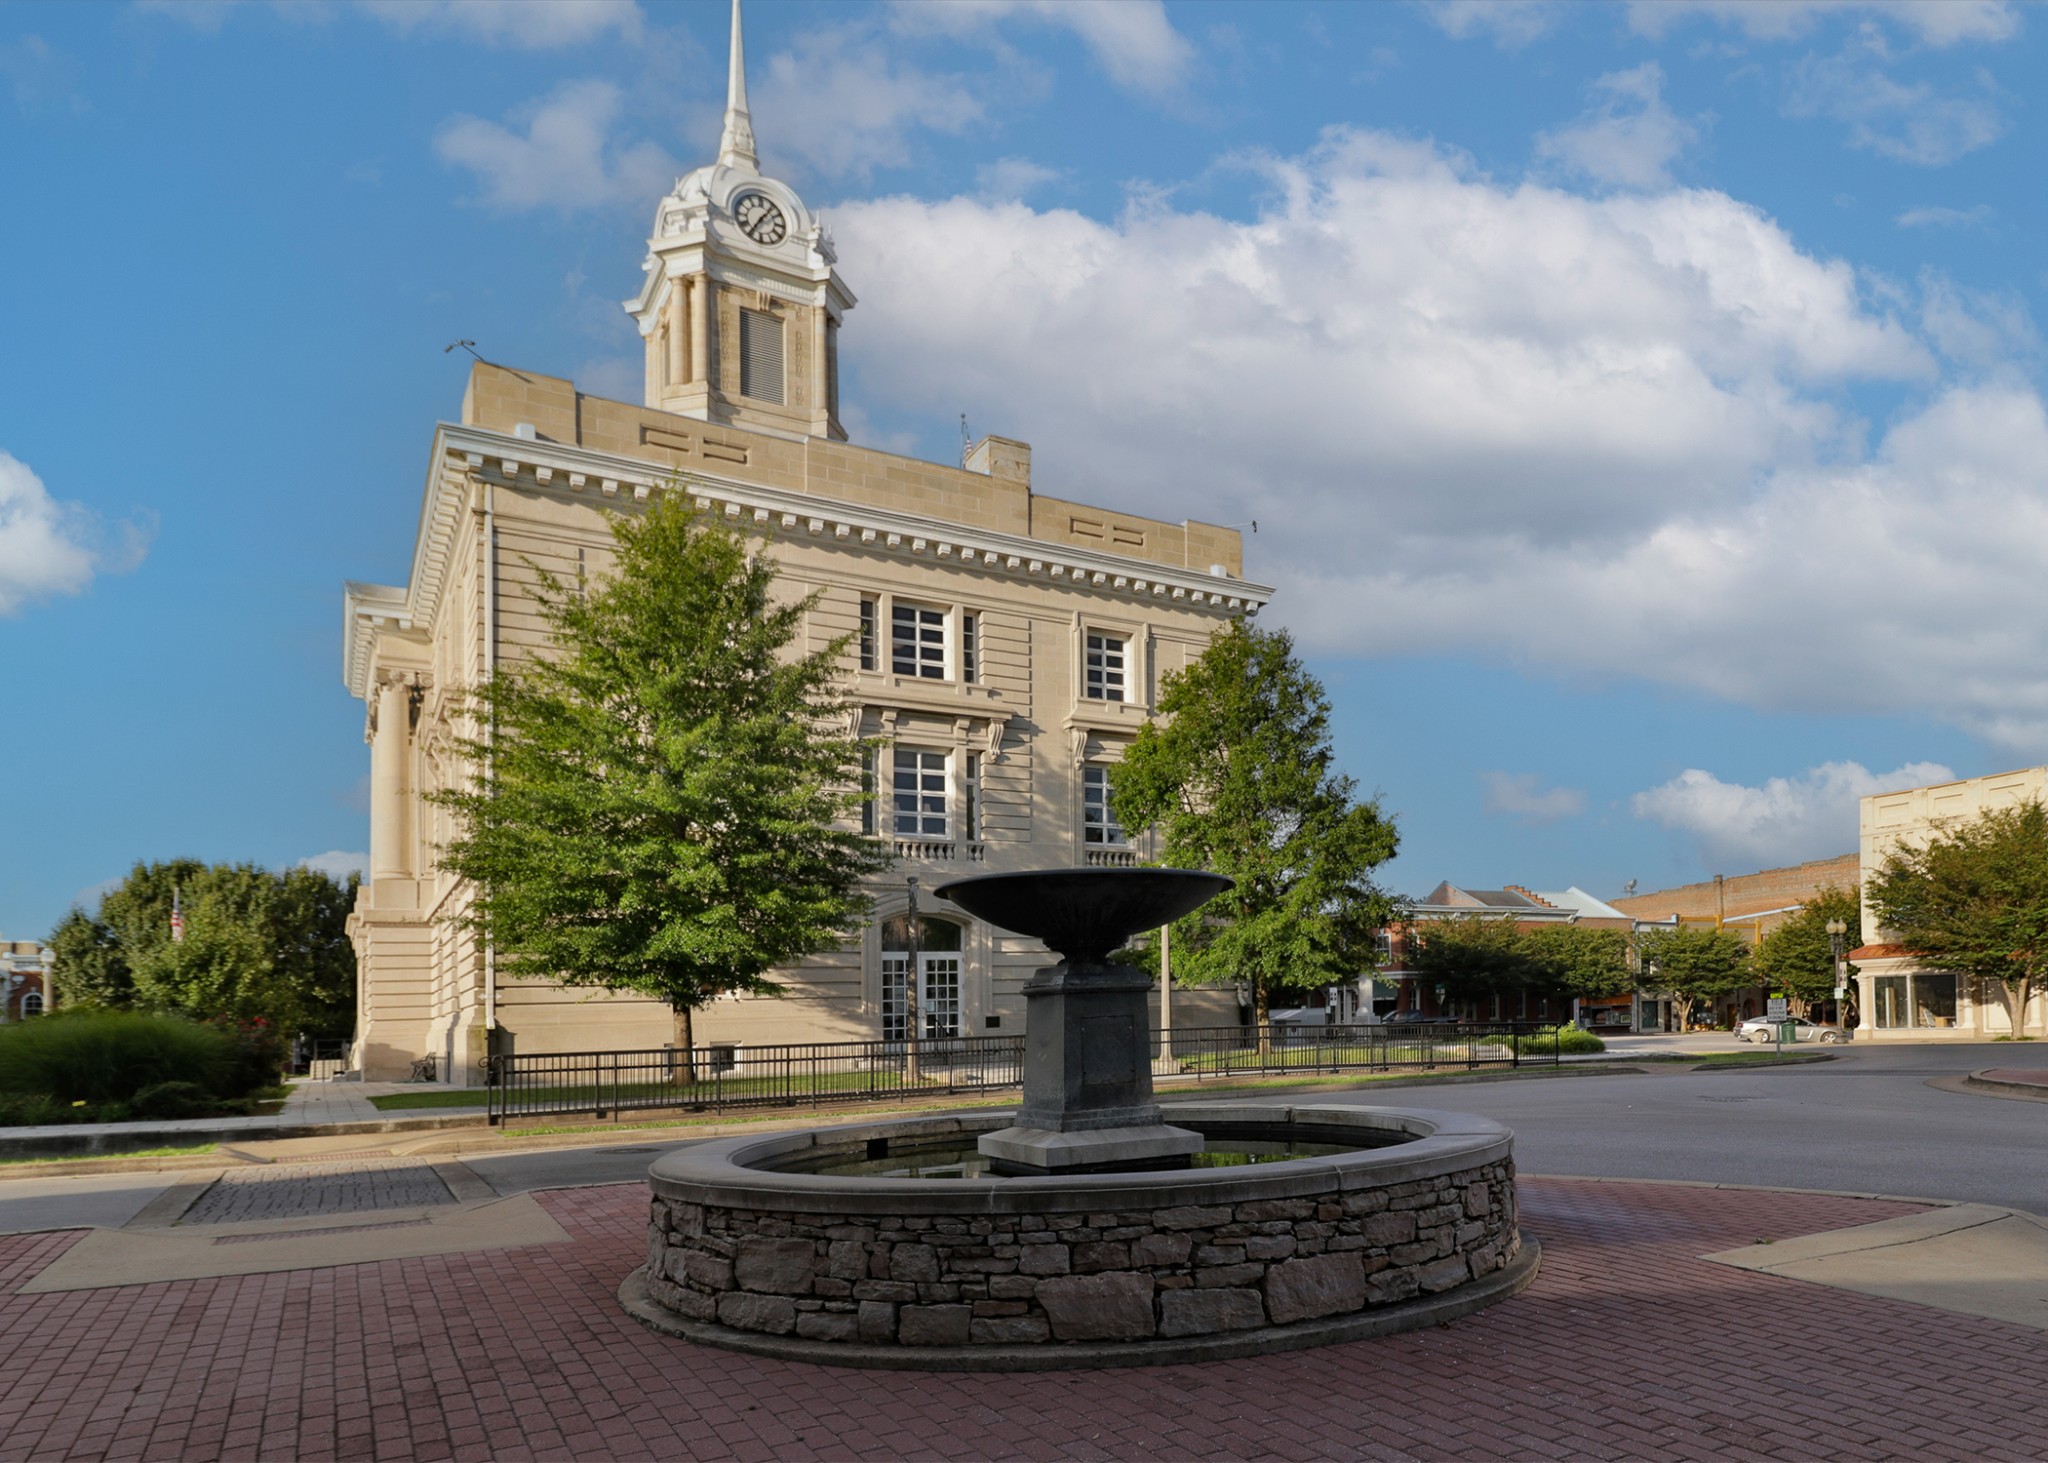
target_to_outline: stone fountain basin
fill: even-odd
[[[665,1155],[653,1164],[648,1260],[620,1289],[627,1310],[657,1331],[758,1354],[850,1365],[944,1369],[1019,1370],[1219,1359],[1350,1340],[1441,1323],[1513,1294],[1535,1278],[1538,1247],[1518,1231],[1510,1131],[1487,1119],[1453,1112],[1340,1105],[1289,1106],[1176,1103],[1173,1120],[1208,1137],[1395,1144],[1232,1168],[936,1180],[779,1172],[757,1166],[818,1149],[863,1154],[871,1143],[969,1142],[1012,1121],[1008,1112],[864,1124],[714,1141]]]

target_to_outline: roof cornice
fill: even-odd
[[[850,502],[753,484],[694,468],[665,471],[656,463],[570,444],[529,439],[470,425],[441,423],[435,432],[410,581],[404,590],[352,584],[347,602],[349,633],[345,662],[351,692],[365,695],[369,665],[368,635],[380,620],[408,629],[430,627],[438,612],[470,477],[498,486],[553,492],[568,498],[589,494],[594,501],[641,502],[672,488],[750,528],[798,533],[863,551],[950,562],[989,575],[1078,587],[1127,601],[1180,603],[1223,617],[1256,614],[1272,597],[1273,587],[1237,577],[1218,575]]]

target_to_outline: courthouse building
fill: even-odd
[[[673,1039],[672,1013],[656,1000],[500,976],[492,952],[460,924],[471,891],[436,865],[454,829],[423,796],[474,774],[456,748],[462,691],[543,646],[534,569],[579,582],[607,571],[611,520],[672,491],[766,541],[790,596],[821,595],[803,633],[810,648],[850,634],[844,681],[852,732],[884,741],[868,829],[895,857],[873,883],[874,921],[849,945],[774,973],[784,998],[724,998],[697,1012],[697,1040],[749,1042],[904,1038],[908,980],[917,980],[927,1035],[1021,1031],[1024,981],[1046,957],[1042,947],[980,924],[925,896],[919,971],[906,970],[908,880],[1061,865],[1125,866],[1141,855],[1110,815],[1106,792],[1124,748],[1149,715],[1163,676],[1186,665],[1227,621],[1257,611],[1271,591],[1244,578],[1240,535],[1221,526],[1156,520],[1037,491],[1029,445],[988,436],[953,467],[851,445],[839,421],[839,334],[855,305],[824,225],[791,188],[757,169],[735,12],[729,98],[719,155],[657,202],[640,291],[626,305],[645,343],[644,403],[606,401],[540,371],[478,363],[455,421],[434,431],[409,581],[345,587],[344,678],[366,705],[372,779],[371,866],[351,922],[361,985],[355,1064],[369,1078],[401,1077],[430,1055],[443,1081],[474,1082],[487,1053],[659,1047]]]

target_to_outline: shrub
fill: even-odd
[[[242,1096],[275,1086],[280,1082],[285,1064],[285,1051],[274,1027],[262,1018],[240,1023],[210,1023],[228,1036],[232,1042],[229,1061],[219,1084],[213,1090],[224,1096]]]
[[[194,1083],[182,1081],[170,1081],[156,1084],[138,1091],[129,1105],[136,1117],[146,1119],[178,1119],[206,1115],[217,1110],[221,1102]]]
[[[1545,1054],[1554,1050],[1560,1055],[1583,1055],[1604,1052],[1606,1048],[1603,1040],[1593,1033],[1574,1024],[1566,1024],[1556,1027],[1546,1028],[1515,1038],[1518,1051],[1534,1054]]]
[[[239,1095],[242,1091],[234,1035],[174,1016],[108,1011],[92,1011],[72,1014],[61,1013],[0,1028],[0,1093],[45,1096],[63,1105],[126,1103],[144,1089],[168,1083],[186,1083],[205,1092]]]

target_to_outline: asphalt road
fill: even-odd
[[[1373,1102],[1448,1109],[1490,1116],[1516,1131],[1516,1166],[1524,1173],[1690,1180],[1943,1198],[2004,1205],[2048,1215],[2048,1103],[1941,1091],[1927,1081],[1997,1066],[2048,1067],[2048,1047],[2002,1044],[1848,1045],[1834,1061],[1759,1071],[1593,1076],[1461,1085],[1376,1086]]]
[[[2004,1205],[2048,1215],[2048,1103],[1941,1091],[1927,1081],[1996,1066],[2048,1066],[2048,1047],[2010,1045],[1851,1045],[1830,1062],[1758,1071],[1587,1076],[1465,1084],[1374,1085],[1354,1095],[1343,1088],[1246,1100],[1276,1103],[1332,1101],[1452,1109],[1493,1117],[1515,1130],[1517,1165],[1524,1173],[1687,1180],[1920,1196]],[[90,1225],[120,1226],[169,1184],[171,1175],[142,1174],[0,1179],[0,1233]],[[501,1194],[639,1180],[656,1154],[681,1145],[643,1140],[583,1148],[467,1155],[463,1162]],[[1733,1049],[1724,1037],[1713,1049]]]

